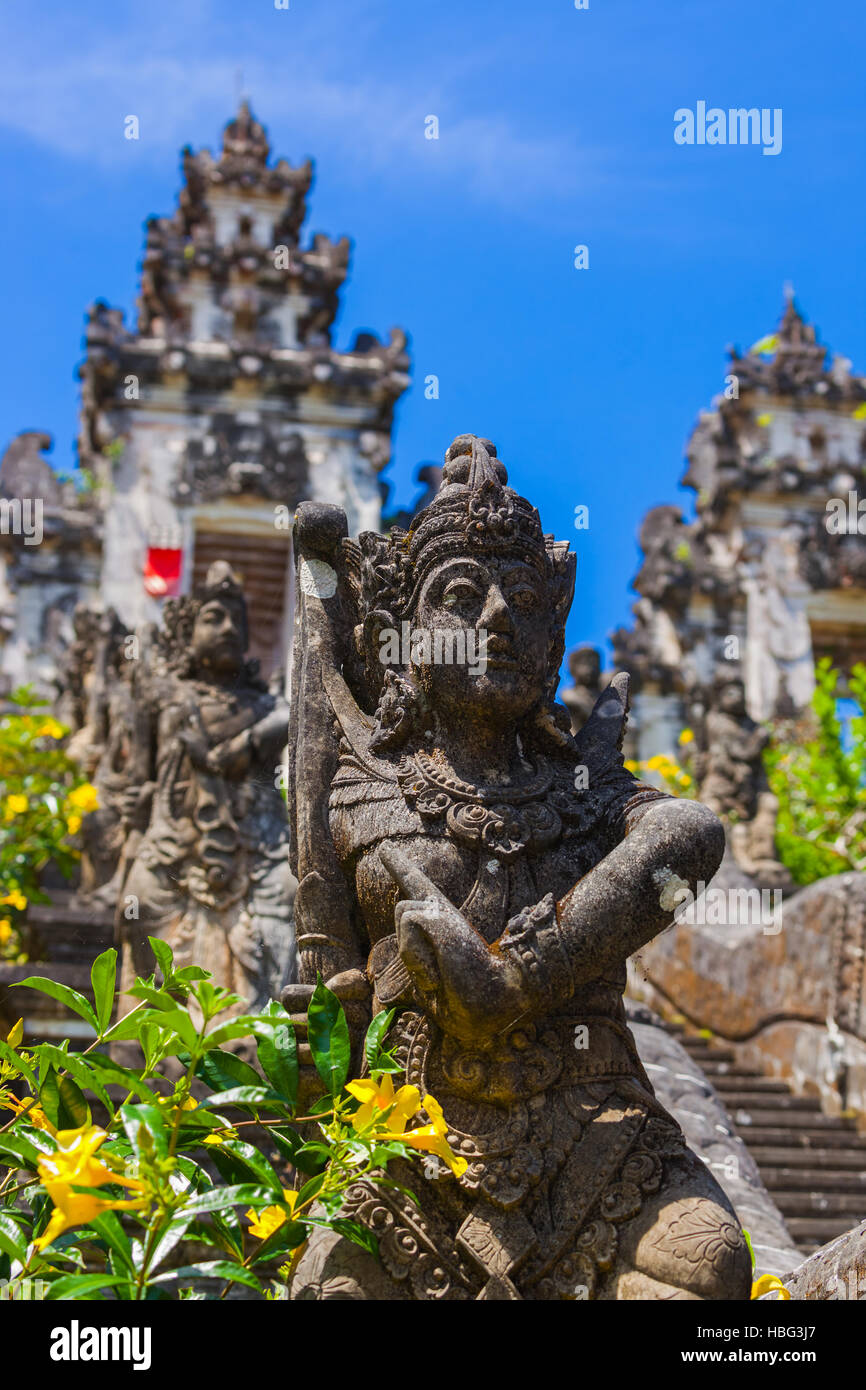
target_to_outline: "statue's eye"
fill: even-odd
[[[520,611],[531,611],[537,607],[538,599],[536,591],[532,588],[528,586],[512,590],[509,595],[509,601],[512,606]]]
[[[448,584],[444,592],[442,600],[442,607],[461,607],[480,602],[482,597],[480,590],[470,581],[465,579],[455,579]]]

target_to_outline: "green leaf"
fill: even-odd
[[[119,1113],[126,1135],[137,1158],[145,1157],[154,1152],[160,1158],[166,1157],[168,1153],[168,1137],[162,1112],[155,1106],[147,1104],[130,1105],[122,1105]]]
[[[31,1169],[35,1172],[42,1151],[34,1142],[30,1135],[23,1133],[20,1124],[15,1136],[8,1132],[0,1135],[0,1153],[20,1160],[19,1164],[11,1164],[7,1166],[19,1166]]]
[[[336,1232],[374,1256],[378,1259],[379,1253],[378,1241],[375,1235],[359,1222],[343,1217],[333,1217],[326,1224]]]
[[[103,1035],[101,1040],[103,1043],[115,1041],[138,1040],[140,1031],[150,1020],[151,1024],[154,1015],[140,1005],[138,1005],[116,1021]]]
[[[296,1248],[306,1240],[309,1234],[309,1229],[303,1222],[287,1220],[259,1247],[253,1258],[253,1263],[257,1264],[267,1260],[272,1260],[276,1256]]]
[[[115,948],[110,948],[97,957],[91,968],[91,979],[100,1034],[106,1030],[110,1023],[115,991],[117,952]]]
[[[66,1070],[73,1076],[81,1088],[90,1088],[107,1109],[112,1109],[110,1100],[99,1077],[91,1073],[90,1063],[77,1054],[51,1044],[41,1044],[41,1050],[58,1071]]]
[[[252,1207],[272,1205],[274,1194],[270,1187],[248,1184],[214,1188],[203,1194],[198,1194],[183,1203],[177,1214],[192,1215],[210,1211],[217,1211],[240,1204]]]
[[[253,1179],[271,1187],[278,1198],[282,1200],[283,1185],[269,1162],[254,1146],[239,1140],[226,1140],[222,1145],[214,1146],[210,1156],[222,1177],[229,1183]]]
[[[90,1122],[90,1109],[82,1092],[76,1081],[70,1076],[60,1076],[53,1066],[49,1066],[39,1093],[40,1102],[47,1118],[56,1129],[64,1130],[78,1128]]]
[[[88,1224],[90,1228],[97,1232],[100,1237],[128,1272],[135,1273],[134,1269],[131,1242],[115,1212],[105,1211],[100,1215],[90,1220]]]
[[[235,1054],[215,1047],[199,1062],[195,1074],[205,1081],[214,1091],[225,1091],[238,1086],[261,1086],[262,1079],[255,1069]]]
[[[122,1276],[101,1273],[84,1275],[72,1274],[64,1276],[50,1284],[45,1297],[50,1301],[82,1299],[101,1290],[115,1287],[128,1283],[128,1279]]]
[[[303,1186],[299,1192],[296,1207],[301,1205],[318,1194],[323,1185],[325,1176],[323,1172],[309,1179]]]
[[[223,1260],[214,1260],[180,1267],[158,1276],[153,1282],[158,1285],[184,1278],[192,1279],[211,1278],[240,1283],[260,1291],[261,1287],[259,1280],[251,1271],[238,1264]]]
[[[173,951],[167,942],[157,937],[149,936],[148,940],[163,977],[167,981],[173,976]]]
[[[296,1038],[292,1024],[282,1007],[278,1005],[285,1021],[280,1021],[276,1026],[256,1031],[257,1037],[257,1055],[263,1071],[268,1080],[290,1105],[294,1106],[297,1096],[299,1073]]]
[[[19,982],[20,987],[34,988],[65,1004],[87,1022],[93,1029],[96,1034],[99,1030],[97,1019],[93,1009],[85,997],[76,990],[45,977],[33,976]]]
[[[34,1092],[38,1089],[36,1077],[29,1065],[4,1041],[0,1040],[0,1057],[15,1069],[19,1074],[25,1078]]]
[[[285,1105],[278,1093],[271,1088],[260,1086],[239,1086],[223,1092],[213,1094],[201,1103],[201,1108],[219,1109],[227,1106],[250,1107],[254,1108],[265,1107],[269,1109],[286,1109]]]
[[[308,1040],[316,1069],[332,1096],[340,1093],[347,1079],[351,1052],[348,1025],[339,1000],[320,980],[308,1007]]]
[[[171,1009],[154,1012],[151,1016],[151,1021],[163,1028],[172,1032],[180,1039],[184,1047],[191,1050],[195,1050],[198,1044],[198,1033],[189,1014],[185,1009],[175,1006]]]
[[[7,1213],[0,1211],[0,1249],[14,1259],[20,1261],[23,1265],[26,1261],[27,1241],[17,1224]]]
[[[389,1029],[395,1013],[394,1009],[387,1011],[381,1011],[374,1017],[370,1024],[365,1037],[364,1050],[365,1058],[370,1071],[376,1070],[376,1062],[381,1050],[383,1040]]]
[[[138,1095],[143,1100],[148,1101],[157,1100],[157,1093],[142,1081],[138,1073],[133,1069],[123,1066],[106,1054],[98,1052],[88,1053],[88,1060],[91,1066],[99,1070],[108,1084],[117,1084]]]

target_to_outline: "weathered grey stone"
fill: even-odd
[[[652,1091],[625,1020],[625,959],[669,922],[680,886],[711,878],[723,854],[724,832],[713,812],[642,785],[623,767],[621,744],[628,703],[628,677],[614,676],[576,739],[554,695],[575,569],[568,545],[544,536],[535,508],[510,488],[492,443],[463,435],[448,449],[440,492],[408,532],[350,540],[340,509],[303,503],[297,515],[298,606],[290,742],[300,979],[283,997],[300,1022],[319,973],[346,1002],[356,1045],[371,1010],[395,1008],[390,1038],[410,1082],[442,1102],[453,1150],[469,1160],[466,1173],[427,1181],[416,1167],[400,1175],[417,1191],[420,1205],[370,1180],[357,1183],[344,1208],[379,1235],[382,1267],[347,1242],[315,1234],[295,1276],[296,1298],[520,1299],[747,1298],[750,1262],[732,1205]],[[386,657],[384,642],[405,623],[415,632],[479,639],[481,661],[437,661],[420,644]]]
[[[627,1001],[627,1014],[642,1062],[659,1100],[681,1125],[687,1141],[711,1171],[730,1200],[741,1223],[749,1233],[756,1259],[755,1279],[766,1273],[783,1277],[802,1263],[802,1256],[786,1228],[784,1219],[763,1183],[757,1165],[735,1129],[727,1108],[703,1071],[651,1010],[633,1001]]]

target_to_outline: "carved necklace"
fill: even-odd
[[[562,831],[562,821],[556,810],[544,798],[549,792],[554,778],[549,761],[539,756],[537,769],[528,780],[517,786],[508,787],[493,783],[471,783],[462,779],[452,769],[440,767],[426,750],[421,749],[406,758],[399,774],[399,781],[404,798],[426,822],[435,822],[444,818],[447,831],[458,841],[505,862],[514,860],[528,852],[535,853],[558,841]]]

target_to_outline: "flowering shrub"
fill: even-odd
[[[80,831],[83,816],[96,809],[98,800],[95,788],[87,782],[59,744],[69,729],[40,710],[44,703],[24,687],[9,697],[8,708],[0,717],[0,959],[24,960],[22,932],[28,901],[48,902],[38,883],[42,869],[52,860],[68,878],[72,873],[80,852],[71,840]]]
[[[648,759],[640,761],[626,760],[625,767],[636,775],[655,772],[664,784],[666,790],[675,795],[691,799],[695,798],[694,779],[687,760],[684,768],[672,756],[665,754],[656,754]],[[691,729],[683,729],[679,737],[680,746],[685,749],[695,740]]]
[[[866,870],[866,783],[863,778],[866,761],[866,665],[854,665],[848,687],[859,711],[848,723],[849,738],[844,741],[837,709],[838,672],[826,657],[816,665],[816,685],[810,717],[780,725],[764,756],[770,785],[779,802],[776,837],[779,856],[799,885],[852,869]]]
[[[312,1228],[326,1225],[375,1254],[376,1238],[363,1226],[339,1215],[343,1192],[363,1176],[386,1169],[390,1159],[432,1152],[458,1176],[467,1166],[447,1145],[447,1126],[436,1100],[405,1084],[395,1092],[391,1075],[400,1068],[383,1046],[393,1013],[379,1013],[370,1024],[363,1047],[368,1076],[349,1082],[350,1034],[339,1001],[320,981],[308,1009],[308,1039],[313,1062],[327,1093],[302,1116],[297,1114],[299,1071],[296,1037],[284,1008],[274,1001],[261,1014],[224,1017],[241,1002],[193,965],[176,971],[168,944],[150,938],[163,980],[139,979],[129,993],[140,1002],[113,1026],[117,953],[110,948],[92,966],[94,1004],[67,986],[36,976],[22,983],[65,1003],[92,1027],[95,1040],[80,1054],[47,1042],[25,1049],[20,1021],[0,1046],[0,1109],[12,1114],[0,1130],[0,1277],[11,1281],[44,1280],[48,1299],[114,1298],[128,1300],[223,1296],[238,1283],[267,1298],[262,1279],[277,1266],[287,1285]],[[140,1065],[127,1067],[107,1052],[110,1043],[137,1044]],[[257,1067],[224,1045],[245,1038],[255,1043]],[[213,1250],[214,1258],[198,1259],[200,1247]],[[428,1121],[412,1126],[424,1109]]]

